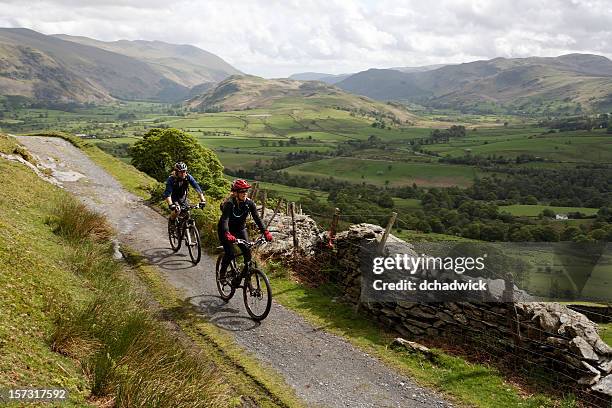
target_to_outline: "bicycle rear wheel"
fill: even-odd
[[[201,245],[199,232],[194,222],[188,228],[185,235],[190,237],[191,244],[188,239],[186,242],[188,249],[189,254],[192,261],[195,264],[199,263],[201,256]]]
[[[256,268],[252,268],[247,279],[243,288],[244,299],[244,303],[248,313],[253,319],[259,321],[266,318],[271,308],[272,296],[271,286],[267,277],[263,272]]]
[[[226,272],[226,278],[222,281],[220,278],[221,263],[224,256],[223,254],[220,254],[217,259],[216,266],[216,285],[221,298],[226,302],[230,300],[233,296],[235,292],[235,288],[231,286],[229,278],[236,272],[233,269],[233,262],[228,265],[228,269]]]
[[[180,249],[182,242],[180,235],[180,228],[175,223],[175,221],[168,217],[168,234],[171,247],[174,252],[176,252]]]

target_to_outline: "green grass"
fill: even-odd
[[[51,350],[49,340],[54,330],[55,316],[62,304],[68,301],[80,302],[90,295],[80,279],[69,272],[64,262],[69,250],[44,222],[49,210],[49,203],[65,197],[60,191],[41,181],[30,171],[23,166],[0,159],[0,171],[6,177],[5,192],[0,199],[0,204],[4,209],[0,214],[0,264],[5,266],[0,274],[0,347],[0,388],[12,388],[29,386],[42,388],[61,387],[69,390],[69,400],[65,406],[84,406],[89,395],[90,386],[76,361]]]
[[[500,212],[507,212],[515,216],[537,217],[544,209],[551,209],[557,214],[564,214],[566,215],[570,212],[579,212],[588,216],[597,214],[599,209],[595,208],[577,207],[560,207],[541,205],[520,205],[501,206],[499,208]]]
[[[467,186],[471,185],[475,176],[479,174],[478,170],[469,166],[420,163],[396,162],[381,160],[372,160],[348,158],[332,158],[302,164],[285,169],[289,174],[303,175],[321,178],[331,177],[356,183],[364,182],[369,184],[384,185],[387,180],[390,186],[406,186],[415,183],[420,186],[434,186],[438,187],[447,186]]]
[[[382,329],[377,325],[354,311],[354,307],[334,301],[338,294],[331,286],[322,286],[318,288],[307,288],[284,277],[276,275],[271,279],[276,301],[302,315],[315,326],[345,338],[365,352],[375,355],[387,364],[399,370],[414,379],[422,385],[436,388],[462,405],[481,407],[535,407],[552,406],[552,398],[542,395],[534,395],[526,396],[513,385],[506,381],[495,368],[479,364],[470,363],[459,357],[455,357],[437,350],[439,357],[435,364],[419,356],[392,350],[388,346],[395,335]]]
[[[608,345],[612,346],[612,323],[602,324],[604,323],[600,324],[599,325],[600,330],[599,334],[602,340],[608,344]]]
[[[217,156],[225,168],[237,169],[241,169],[248,170],[253,168],[259,162],[265,162],[275,157],[270,155],[226,152],[216,151]]]
[[[394,197],[393,199],[394,207],[398,212],[401,216],[402,211],[408,211],[417,210],[422,208],[420,199],[406,199]]]
[[[477,242],[474,240],[458,236],[436,233],[424,233],[411,230],[407,230],[403,229],[401,231],[396,229],[391,233],[395,236],[407,242],[443,242],[450,241],[473,242]]]
[[[296,202],[312,193],[313,193],[318,197],[320,201],[326,201],[327,199],[328,193],[316,190],[312,190],[296,187],[292,187],[274,183],[264,182],[259,182],[259,188],[262,189],[275,192],[279,196],[287,201],[292,202],[290,201]]]

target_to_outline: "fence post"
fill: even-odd
[[[286,215],[290,215],[290,202],[287,202],[286,205]]]
[[[253,186],[251,193],[250,197],[254,202],[259,191],[259,183],[257,182],[255,182]]]
[[[331,245],[331,243],[335,237],[339,220],[340,210],[339,208],[335,208],[335,211],[332,220],[330,228],[329,237],[329,241]]]
[[[292,229],[293,243],[294,249],[298,247],[298,242],[296,233],[295,220],[295,203],[291,201],[290,206],[290,212],[292,223]]]
[[[393,226],[395,222],[397,216],[397,212],[392,212],[391,218],[390,219],[385,229],[385,231],[382,238],[378,248],[378,253],[382,255],[383,254],[387,239],[391,229]]]
[[[266,206],[267,197],[267,193],[266,190],[262,190],[262,202],[261,213],[261,217],[263,217],[265,212]]]
[[[521,343],[520,324],[518,314],[516,310],[516,306],[514,303],[514,278],[512,272],[507,272],[504,280],[505,286],[502,296],[505,303],[508,308],[507,313],[508,327],[512,336],[515,346],[517,346]]]

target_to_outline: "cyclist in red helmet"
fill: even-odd
[[[238,179],[232,183],[231,194],[221,205],[222,214],[218,224],[218,235],[225,252],[220,271],[220,278],[224,281],[226,271],[229,264],[234,255],[233,244],[238,238],[249,241],[246,228],[246,219],[250,213],[255,223],[264,236],[267,241],[272,241],[272,236],[270,232],[266,230],[257,212],[255,203],[247,197],[247,192],[251,187],[246,180]],[[244,257],[245,265],[251,258],[250,249],[243,245],[239,245]]]

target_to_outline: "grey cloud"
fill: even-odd
[[[210,1],[180,0],[169,2],[165,0],[100,0],[96,1],[62,0],[18,1],[1,1],[0,26],[24,26],[47,33],[62,33],[88,36],[102,40],[143,39],[193,44],[219,55],[243,71],[266,76],[286,75],[298,71],[316,70],[336,73],[351,72],[367,68],[466,61],[499,56],[556,55],[567,52],[597,52],[612,56],[612,3],[603,0],[585,1],[547,0],[446,0],[432,1],[404,0],[357,1],[347,0],[294,0],[288,1],[214,0]]]

